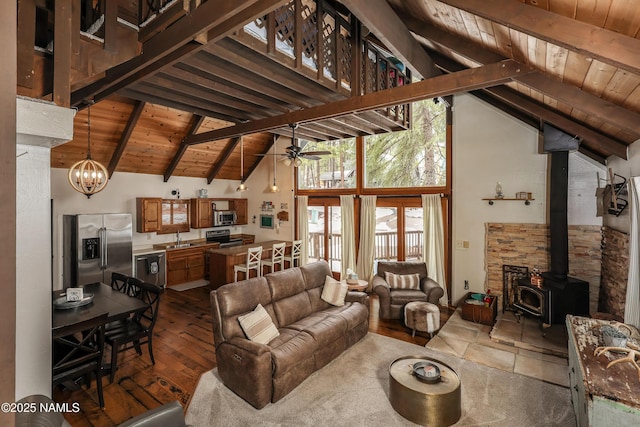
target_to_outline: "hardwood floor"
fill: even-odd
[[[213,339],[209,298],[210,287],[203,287],[180,292],[169,289],[162,295],[158,320],[155,328],[153,342],[155,365],[151,365],[146,345],[142,347],[143,355],[139,357],[133,349],[119,354],[119,365],[114,382],[108,385],[108,377],[103,378],[105,409],[100,409],[97,403],[97,394],[95,383],[88,390],[84,387],[73,392],[59,388],[54,391],[54,401],[59,402],[79,402],[81,410],[78,414],[70,413],[64,415],[73,427],[92,426],[115,426],[136,415],[170,401],[177,400],[186,408],[195,389],[200,375],[216,366]],[[369,331],[424,346],[429,340],[428,334],[417,333],[415,337],[411,337],[411,332],[399,320],[384,320],[378,318],[378,297],[372,294]],[[446,322],[454,310],[441,310],[441,326]]]

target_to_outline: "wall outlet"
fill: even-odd
[[[469,289],[469,284],[468,280],[464,280],[464,289],[467,290]]]

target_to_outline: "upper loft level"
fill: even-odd
[[[57,105],[83,107],[116,94],[133,100],[166,106],[200,116],[212,118],[230,126],[283,116],[291,112],[411,83],[411,73],[389,53],[372,43],[376,39],[363,34],[361,23],[339,3],[328,0],[275,1],[261,8],[252,2],[239,2],[235,5],[216,5],[214,1],[162,0],[116,1],[90,0],[19,0],[19,36],[18,93],[25,96],[53,100]],[[405,129],[410,126],[410,103],[313,121],[300,126],[296,135],[309,140],[329,140]],[[266,129],[256,129],[282,135],[290,135],[289,123],[285,120]]]

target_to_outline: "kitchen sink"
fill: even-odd
[[[191,243],[179,243],[181,244],[176,244],[167,246],[166,248],[169,249],[183,248],[190,247],[191,245]]]

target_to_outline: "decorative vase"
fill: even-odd
[[[502,199],[503,197],[503,193],[502,186],[500,182],[497,182],[495,190],[496,192],[496,196],[494,196],[498,199]]]

